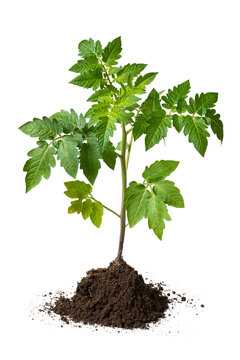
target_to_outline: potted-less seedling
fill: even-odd
[[[184,207],[184,202],[179,190],[171,180],[166,180],[177,167],[180,162],[159,159],[145,169],[142,174],[143,180],[127,183],[127,173],[133,141],[145,136],[145,151],[156,145],[167,137],[168,129],[173,127],[178,133],[182,132],[203,157],[208,144],[209,127],[221,142],[223,138],[223,124],[214,108],[219,95],[214,92],[203,93],[187,98],[190,91],[189,80],[164,93],[153,88],[146,97],[146,87],[156,78],[156,72],[142,74],[147,64],[136,63],[119,66],[118,61],[121,56],[121,38],[117,37],[103,49],[100,41],[84,40],[79,43],[79,59],[69,70],[78,74],[70,83],[94,91],[87,101],[93,104],[84,115],[79,115],[73,110],[68,111],[62,110],[49,117],[35,118],[21,126],[20,130],[29,136],[38,138],[37,147],[28,153],[29,158],[23,169],[26,173],[26,193],[38,185],[43,177],[48,179],[57,159],[68,174],[75,180],[80,167],[88,182],[77,180],[65,182],[66,189],[65,194],[72,199],[68,212],[82,214],[83,219],[90,218],[95,226],[100,227],[104,210],[105,209],[120,218],[120,236],[116,261],[121,261],[127,220],[130,228],[134,227],[142,218],[147,218],[149,228],[153,230],[156,236],[161,240],[166,220],[171,220],[168,211],[168,205],[180,208]],[[102,161],[114,171],[118,158],[121,164],[122,190],[121,210],[119,214],[94,197],[92,187],[97,177]],[[118,125],[121,129],[122,136],[117,143],[112,140]],[[143,95],[145,100],[141,101]]]

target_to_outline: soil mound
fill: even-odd
[[[145,284],[143,277],[123,260],[110,263],[109,267],[90,270],[77,286],[75,293],[70,299],[62,295],[55,302],[52,306],[51,311],[61,316],[61,319],[68,323],[70,319],[76,323],[80,322],[128,329],[139,328],[147,328],[149,323],[154,322],[165,316],[165,311],[168,309],[170,301],[163,293],[163,288],[159,285]]]

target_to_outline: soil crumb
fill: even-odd
[[[117,262],[113,260],[107,268],[91,269],[87,274],[77,285],[76,291],[70,299],[62,294],[48,307],[48,313],[53,312],[59,315],[64,322],[69,323],[70,320],[76,323],[81,323],[116,327],[126,329],[143,328],[148,328],[148,324],[156,322],[161,318],[165,318],[165,313],[168,308],[171,301],[167,296],[163,294],[163,288],[161,284],[155,285],[145,283],[143,277],[123,260]]]

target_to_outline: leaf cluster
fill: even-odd
[[[130,153],[132,141],[137,141],[140,137],[145,136],[145,149],[148,150],[167,137],[169,129],[174,128],[178,133],[182,132],[194,146],[199,153],[204,157],[208,145],[209,127],[221,142],[223,138],[223,124],[214,108],[218,98],[218,94],[213,92],[197,94],[193,97],[189,97],[190,87],[190,82],[186,81],[170,89],[165,94],[153,88],[146,96],[146,88],[155,79],[157,72],[144,72],[147,65],[142,63],[129,63],[125,65],[118,65],[122,50],[121,38],[118,37],[103,47],[99,40],[95,41],[91,38],[80,42],[78,48],[80,58],[69,70],[77,76],[69,83],[94,91],[88,96],[89,108],[85,114],[78,115],[73,109],[69,111],[62,110],[48,117],[36,118],[22,125],[19,129],[26,134],[37,139],[37,147],[27,153],[29,157],[23,169],[26,173],[26,193],[38,185],[43,177],[48,179],[57,159],[67,173],[75,180],[80,168],[91,185],[77,181],[65,182],[67,188],[66,195],[77,194],[69,208],[70,213],[76,212],[81,213],[84,219],[89,217],[96,226],[100,226],[103,208],[101,203],[92,199],[91,191],[103,162],[114,171],[117,157],[121,157],[121,139],[114,140],[114,135],[118,126],[125,126],[127,137],[126,149]],[[131,182],[127,189],[125,202],[130,227],[134,226],[143,218],[147,218],[149,226],[160,239],[165,226],[164,221],[171,220],[166,206],[184,207],[183,200],[179,191],[171,181],[165,179],[177,167],[178,161],[157,161],[143,172],[144,183]]]

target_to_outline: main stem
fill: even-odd
[[[127,178],[126,157],[126,136],[127,136],[124,122],[121,123],[122,127],[122,133],[121,154],[121,158],[120,156],[121,164],[122,185],[122,201],[121,205],[120,222],[120,232],[119,245],[118,252],[116,260],[120,260],[122,257],[123,247],[125,235],[126,221],[126,215],[125,200],[124,202],[127,183]]]

